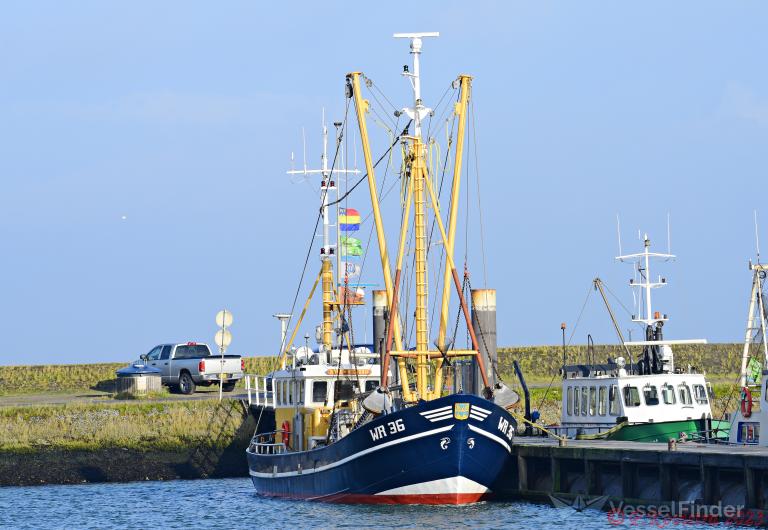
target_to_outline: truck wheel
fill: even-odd
[[[195,389],[195,384],[191,376],[188,372],[184,372],[180,374],[179,381],[179,391],[183,394],[188,395],[194,393]]]
[[[236,381],[231,381],[233,382],[228,382],[223,384],[223,388],[222,386],[224,392],[231,392],[235,389],[236,383]]]

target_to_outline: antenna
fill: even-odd
[[[619,214],[616,215],[617,225],[618,244],[619,248],[619,255],[622,255],[623,253],[622,251],[621,238],[620,221]]]
[[[760,259],[759,236],[758,225],[757,216],[757,212],[755,209],[753,212],[754,216],[755,234],[756,243],[757,259],[757,263],[760,264]]]
[[[670,218],[670,214],[668,211],[667,216],[667,226],[668,246],[668,254],[671,254],[671,237]]]
[[[431,110],[423,105],[421,95],[420,68],[420,58],[422,46],[422,38],[427,37],[439,37],[439,32],[419,32],[417,33],[394,33],[393,38],[406,38],[411,40],[410,47],[413,58],[413,67],[412,72],[409,72],[408,65],[404,65],[402,75],[409,78],[413,89],[414,97],[414,107],[401,109],[405,114],[414,121],[415,136],[421,137],[421,120],[428,115]]]
[[[303,166],[305,174],[307,172],[306,153],[306,142],[305,129],[306,128],[302,127],[302,131],[303,153]]]

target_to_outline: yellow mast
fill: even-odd
[[[452,201],[447,234],[443,224],[437,199],[428,177],[425,148],[421,135],[421,120],[431,111],[423,105],[420,94],[419,59],[423,37],[439,36],[435,33],[395,34],[395,37],[410,38],[414,65],[412,73],[406,68],[403,75],[409,77],[414,90],[414,106],[403,110],[414,122],[415,135],[402,137],[409,145],[403,178],[407,178],[407,195],[398,251],[395,281],[393,286],[378,198],[364,114],[368,109],[368,103],[360,93],[360,72],[354,72],[347,75],[354,98],[367,172],[389,307],[391,327],[387,330],[386,351],[382,368],[382,385],[386,386],[388,361],[391,355],[397,358],[403,384],[403,398],[410,402],[417,398],[428,400],[440,397],[443,383],[443,356],[476,356],[485,387],[489,390],[483,360],[478,352],[478,345],[453,259],[467,109],[470,90],[471,76],[460,75],[461,97],[455,111],[459,117],[459,126],[452,192]],[[441,351],[430,351],[427,311],[428,297],[427,242],[427,199],[431,204],[446,253],[446,266],[443,289],[438,343]],[[414,222],[415,324],[415,351],[405,351],[403,347],[397,308],[405,241],[408,230],[411,201],[413,201]],[[472,350],[446,350],[445,346],[451,279],[457,291],[458,298],[472,341]],[[409,358],[416,360],[416,396],[409,390],[404,361]],[[433,385],[430,390],[429,371],[433,359],[437,361]],[[396,344],[392,350],[392,339]]]
[[[332,347],[334,296],[334,287],[333,272],[331,264],[330,256],[323,258],[321,272],[322,282],[323,304],[322,342],[327,352],[333,348]]]
[[[460,84],[460,99],[456,105],[455,112],[458,117],[456,148],[449,216],[448,231],[448,240],[445,252],[453,256],[455,244],[455,237],[458,212],[462,165],[467,113],[467,107],[470,95],[472,76],[461,74],[459,78]],[[442,351],[446,350],[446,339],[451,287],[450,288],[451,274],[447,264],[444,271],[439,331],[437,344]],[[430,398],[439,398],[443,384],[443,359],[439,358],[436,363],[434,388]]]
[[[420,398],[424,399],[428,398],[429,342],[427,324],[427,302],[428,296],[427,273],[427,260],[426,256],[427,246],[426,213],[426,165],[424,159],[424,145],[417,136],[413,141],[411,154],[412,158],[411,175],[413,190],[415,254],[415,281],[416,293],[415,314],[417,365],[417,391]],[[435,215],[440,215],[436,210]]]
[[[360,89],[360,80],[361,72],[353,72],[347,75],[347,79],[351,82],[352,92],[362,144],[372,207],[383,273],[388,305],[392,308],[393,298],[393,288],[389,258],[381,213],[379,203],[378,193],[373,162],[371,154],[365,117],[369,105],[368,101],[364,100]],[[403,385],[403,398],[410,401],[412,397],[408,382],[408,373],[404,361],[398,360],[398,364],[401,381]],[[395,315],[391,315],[390,319],[396,350],[402,350],[402,342],[399,318]],[[382,378],[386,379],[386,374],[382,373]]]

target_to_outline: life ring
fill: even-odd
[[[282,441],[284,445],[288,448],[290,448],[290,442],[291,426],[289,421],[285,420],[282,425]]]
[[[752,413],[752,397],[751,390],[746,386],[742,388],[741,395],[741,413],[744,418],[750,418]]]

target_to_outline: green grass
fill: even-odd
[[[159,450],[186,451],[200,443],[209,443],[208,427],[218,402],[214,400],[160,403],[132,402],[106,404],[81,404],[9,407],[0,408],[0,451],[33,451],[38,449],[95,450],[110,448],[122,448],[149,451]],[[237,415],[233,415],[228,428],[231,434],[235,433]],[[220,444],[228,443],[229,437],[221,437]]]

